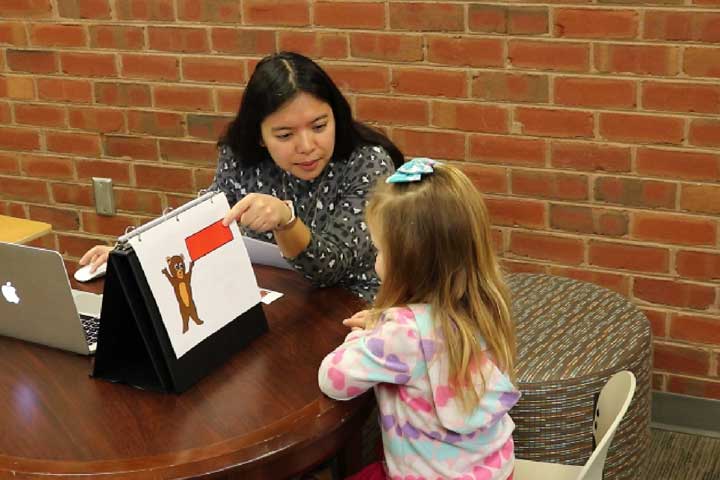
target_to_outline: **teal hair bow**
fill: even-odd
[[[395,173],[394,173],[386,179],[386,183],[404,183],[420,181],[423,175],[434,173],[434,165],[440,164],[440,162],[427,158],[415,158],[400,166]]]

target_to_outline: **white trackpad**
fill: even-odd
[[[100,317],[102,302],[102,294],[98,294],[76,290],[72,290],[73,296],[79,314],[81,314],[98,318]]]

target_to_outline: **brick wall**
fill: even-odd
[[[649,315],[655,336],[655,388],[720,399],[720,259],[718,233],[720,203],[720,0],[559,0],[546,3],[441,1],[177,0],[0,0],[0,212],[51,222],[56,234],[43,241],[73,261],[88,247],[160,214],[165,207],[183,203],[211,181],[215,159],[214,141],[236,109],[243,86],[259,57],[281,49],[294,49],[319,60],[347,94],[359,119],[384,127],[406,153],[460,162],[487,196],[499,248],[509,269],[570,276],[598,283],[633,299]],[[94,213],[90,177],[113,177],[119,215],[105,218]]]

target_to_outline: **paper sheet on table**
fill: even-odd
[[[276,300],[280,298],[284,295],[283,293],[274,291],[260,287],[260,291],[261,301],[266,304],[269,304]]]
[[[293,270],[292,266],[283,258],[277,245],[271,243],[258,240],[246,236],[242,236],[243,240],[252,264],[266,265],[286,269]]]

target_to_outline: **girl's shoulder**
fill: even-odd
[[[423,324],[430,319],[430,307],[426,304],[410,304],[408,305],[393,307],[387,309],[383,311],[380,317],[380,323],[394,322],[401,324]]]

